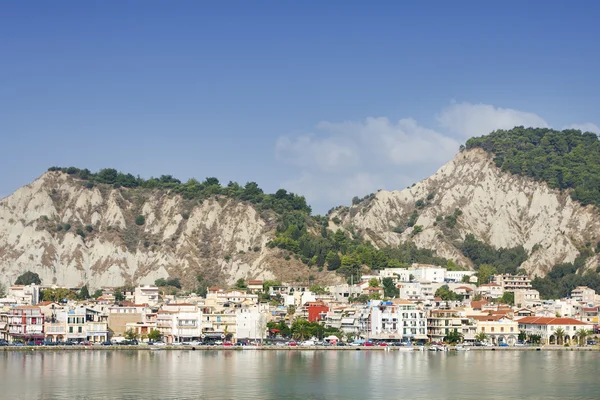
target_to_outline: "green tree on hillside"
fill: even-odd
[[[41,280],[38,274],[30,271],[27,271],[18,277],[16,281],[15,280],[15,285],[24,285],[37,284],[37,285],[41,284]]]

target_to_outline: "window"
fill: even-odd
[[[504,327],[501,327],[501,332],[504,332]]]
[[[494,332],[494,327],[491,327],[491,332]]]

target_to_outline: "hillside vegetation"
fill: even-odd
[[[596,134],[589,132],[582,133],[578,130],[568,130],[560,131],[544,128],[529,128],[517,127],[510,130],[498,130],[484,136],[469,139],[466,143],[466,149],[480,148],[494,155],[494,161],[499,168],[513,174],[526,176],[538,181],[546,182],[550,187],[569,191],[572,198],[584,205],[592,204],[596,206],[600,205],[600,140]]]
[[[379,250],[356,234],[351,236],[341,230],[332,233],[327,227],[329,222],[328,217],[311,215],[311,207],[307,205],[305,198],[282,189],[273,194],[267,194],[254,182],[250,182],[243,186],[234,182],[229,182],[226,186],[222,186],[217,178],[207,178],[202,182],[192,178],[184,183],[170,175],[163,175],[158,178],[143,179],[111,168],[103,169],[96,173],[74,167],[51,167],[48,171],[60,171],[82,181],[87,189],[92,189],[98,185],[110,185],[115,188],[123,187],[128,188],[162,189],[181,196],[185,199],[202,201],[218,195],[250,203],[259,211],[272,210],[277,214],[278,222],[274,238],[266,245],[271,248],[278,248],[287,252],[286,259],[296,258],[308,266],[337,272],[348,279],[350,276],[359,277],[363,265],[375,270],[388,267],[405,267],[414,262],[444,265],[453,268],[459,268],[452,261],[436,256],[434,251],[427,249],[420,249],[413,243],[407,243]],[[143,225],[144,221],[140,218],[135,224]]]

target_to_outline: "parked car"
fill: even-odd
[[[166,346],[166,344],[162,341],[157,341],[152,344],[155,346]]]
[[[378,346],[387,347],[388,345],[388,343],[384,342],[380,342],[379,341]]]
[[[508,343],[504,342],[502,342],[498,345],[501,347],[509,347]]]
[[[0,346],[7,346],[9,345],[8,341],[4,340],[0,340]]]
[[[595,345],[598,343],[594,340],[588,340],[587,343],[589,345]]]
[[[100,344],[103,346],[110,346],[113,344],[109,341],[105,341]]]
[[[234,345],[230,342],[224,342],[223,345],[225,347],[231,347]]]
[[[295,341],[291,341],[286,344],[289,346],[293,346],[291,347],[297,346],[297,343]]]
[[[374,343],[369,341],[368,342],[364,342],[362,345],[367,347],[371,347],[374,346]]]

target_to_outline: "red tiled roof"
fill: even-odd
[[[474,309],[480,309],[489,302],[485,301],[487,300],[482,300],[478,301],[471,301],[471,307]]]
[[[538,317],[534,316],[532,317],[525,317],[518,320],[519,324],[526,324],[549,325],[588,325],[587,323],[571,318],[544,317]]]
[[[263,283],[263,281],[261,280],[252,280],[248,281],[248,284],[251,285],[262,285]]]
[[[464,286],[459,286],[461,287],[458,287],[454,290],[462,289],[466,291],[472,291],[472,289],[468,287]]]
[[[481,286],[489,287],[501,287],[501,285],[493,283],[488,283],[486,284],[482,284],[478,286],[483,287]]]
[[[583,311],[586,312],[598,312],[598,308],[596,307],[592,307],[590,308],[583,308]]]

